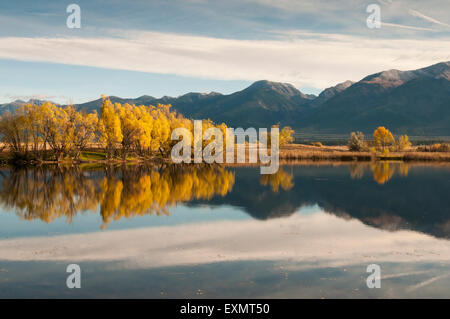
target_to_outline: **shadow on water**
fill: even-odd
[[[257,167],[216,167],[171,166],[163,168],[155,168],[143,166],[128,166],[93,168],[89,169],[80,167],[39,168],[1,171],[0,204],[7,210],[12,210],[24,220],[41,220],[48,223],[64,216],[69,222],[78,214],[87,212],[100,213],[104,227],[112,221],[139,215],[169,215],[171,207],[181,203],[191,206],[204,205],[229,205],[240,208],[253,217],[261,220],[290,216],[304,206],[318,205],[324,211],[346,219],[355,218],[368,225],[392,231],[403,229],[409,229],[426,233],[441,238],[450,238],[450,170],[448,166],[412,166],[402,163],[378,163],[358,163],[346,165],[285,166],[273,175],[260,175]]]

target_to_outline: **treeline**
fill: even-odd
[[[116,156],[121,156],[125,159],[131,151],[143,156],[155,153],[167,154],[172,143],[170,139],[171,130],[177,127],[192,127],[191,121],[171,110],[169,105],[147,106],[136,106],[128,104],[113,103],[105,97],[100,112],[100,117],[95,111],[91,113],[79,112],[73,106],[61,107],[48,102],[39,105],[27,104],[20,107],[13,113],[6,112],[0,119],[0,128],[1,140],[14,155],[19,157],[41,159],[46,154],[50,153],[50,157],[59,160],[66,158],[78,159],[83,151],[90,147],[97,147],[104,148],[107,159]],[[211,121],[206,121],[207,125],[213,125]]]
[[[168,156],[172,145],[177,141],[171,141],[171,131],[178,127],[186,127],[192,131],[193,127],[192,121],[175,112],[170,110],[170,105],[146,106],[142,105],[138,106],[127,104],[113,103],[105,97],[99,115],[95,111],[91,113],[79,112],[73,106],[61,107],[48,102],[40,105],[30,104],[21,106],[13,113],[6,112],[0,119],[0,128],[1,140],[5,145],[16,157],[41,159],[47,154],[51,159],[61,160],[66,158],[79,159],[82,152],[89,147],[103,148],[107,159],[121,156],[124,160],[132,152],[140,156],[151,156],[157,154],[163,156]],[[206,127],[215,126],[211,121],[203,121]],[[218,127],[226,128],[224,123]]]
[[[170,105],[146,106],[142,105],[138,106],[127,104],[113,103],[107,98],[103,97],[103,103],[100,110],[100,116],[97,112],[89,113],[77,111],[73,106],[60,107],[49,102],[40,105],[28,104],[21,106],[12,113],[6,112],[0,119],[0,137],[5,147],[12,153],[15,158],[30,159],[51,159],[60,160],[68,158],[79,159],[83,151],[89,148],[100,148],[104,150],[106,158],[120,157],[125,160],[132,153],[137,156],[146,157],[158,156],[163,157],[169,157],[172,146],[179,142],[171,139],[171,133],[176,128],[183,127],[188,129],[193,137],[193,121],[172,110]],[[202,120],[203,132],[210,127],[218,127],[225,137],[227,125],[223,123],[218,125],[209,120]],[[291,142],[293,133],[289,126],[280,131],[280,144]],[[206,139],[204,146],[211,141]]]

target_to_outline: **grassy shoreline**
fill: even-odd
[[[409,150],[398,152],[393,152],[388,155],[380,154],[376,154],[366,151],[349,151],[347,146],[321,146],[323,147],[300,144],[291,144],[281,148],[280,151],[280,159],[289,160],[302,160],[325,161],[403,161],[407,162],[412,161],[425,161],[448,162],[450,161],[450,152],[418,152],[416,147]]]
[[[349,151],[346,146],[315,146],[303,144],[289,144],[280,148],[279,157],[280,163],[305,162],[361,162],[384,161],[423,162],[450,162],[450,152],[421,152],[414,148],[406,151],[398,152],[393,152],[388,155],[378,154],[365,151]],[[11,153],[3,150],[0,154],[0,165],[35,166],[53,164],[70,164],[74,165],[89,164],[109,165],[126,164],[171,164],[171,158],[163,158],[158,156],[146,157],[131,156],[124,160],[120,157],[115,157],[107,160],[104,150],[99,148],[93,148],[82,152],[81,156],[77,159],[64,159],[60,160],[46,159],[14,159]],[[252,163],[236,163],[232,164],[226,163],[223,164],[227,166],[238,166],[247,165]],[[249,146],[245,149],[248,153]],[[260,165],[260,163],[253,164]]]

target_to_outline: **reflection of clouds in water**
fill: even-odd
[[[389,275],[383,274],[383,280],[386,279],[390,279],[403,277],[410,276],[420,275],[429,273],[429,271],[416,271],[412,272],[408,272],[393,274],[387,274]]]
[[[450,273],[449,273],[441,275],[437,276],[436,276],[421,282],[412,286],[408,288],[408,292],[411,292],[417,290],[433,283],[439,280],[446,278],[450,276]]]
[[[348,265],[389,262],[438,262],[447,263],[450,259],[450,242],[422,234],[409,231],[387,232],[369,227],[356,220],[345,221],[337,217],[320,212],[312,215],[302,215],[296,214],[288,218],[271,220],[263,222],[254,220],[240,221],[225,221],[172,226],[168,227],[157,227],[61,236],[9,239],[0,241],[1,259],[12,261],[114,261],[118,262],[117,267],[135,269],[234,261],[257,260],[288,261],[291,268],[302,269],[321,267],[338,267]]]

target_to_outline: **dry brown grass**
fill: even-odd
[[[373,159],[374,155],[369,152],[354,152],[348,151],[347,146],[324,146],[320,147],[309,145],[296,144],[292,144],[281,147],[279,155],[280,159],[289,160],[328,160],[351,161],[369,161]]]
[[[450,152],[405,152],[403,155],[403,160],[406,161],[450,161]]]
[[[445,162],[450,161],[450,152],[419,152],[414,148],[401,152],[393,152],[388,155],[374,154],[370,152],[353,152],[348,150],[347,146],[327,146],[317,147],[309,145],[294,144],[283,146],[280,150],[280,159],[289,160],[320,160],[359,161],[382,160],[420,161],[441,161]]]

